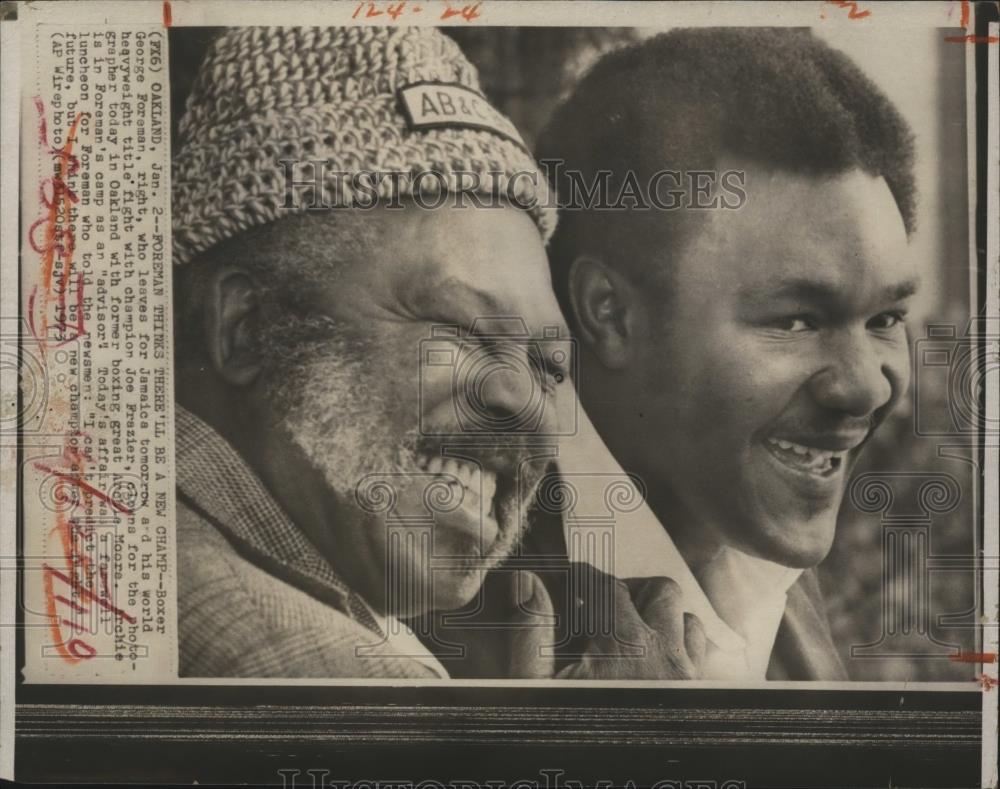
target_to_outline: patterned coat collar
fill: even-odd
[[[364,601],[349,589],[302,531],[289,518],[235,449],[207,424],[179,404],[175,404],[177,489],[179,497],[213,524],[245,558],[267,571],[327,604],[342,610],[373,631],[381,634],[381,630]]]

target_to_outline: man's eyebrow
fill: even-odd
[[[420,289],[414,295],[413,305],[418,311],[438,313],[442,311],[441,305],[443,300],[455,308],[456,317],[472,319],[479,317],[512,315],[517,312],[509,305],[498,300],[494,294],[480,289],[452,277]],[[472,307],[472,313],[467,312]]]
[[[841,289],[835,283],[819,280],[791,278],[782,281],[774,288],[745,288],[739,292],[741,300],[753,303],[764,303],[782,299],[786,299],[810,303],[831,304],[842,300]],[[887,286],[879,296],[879,302],[894,302],[903,300],[914,295],[920,287],[919,278],[911,278]]]
[[[884,294],[886,301],[900,301],[911,297],[916,294],[919,289],[921,284],[920,279],[915,277],[896,284],[887,288]]]

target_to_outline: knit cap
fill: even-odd
[[[453,40],[432,28],[354,27],[251,27],[226,29],[212,44],[196,78],[180,124],[173,165],[172,207],[173,263],[183,265],[199,253],[247,229],[309,208],[312,198],[298,199],[285,208],[289,162],[295,162],[293,182],[315,178],[310,165],[301,170],[298,163],[322,161],[323,205],[341,207],[370,205],[376,188],[380,199],[444,190],[512,197],[511,203],[530,212],[545,242],[555,228],[555,210],[549,204],[546,182],[514,126],[482,96],[477,73]],[[401,173],[381,180],[365,193],[353,188],[344,173]],[[414,178],[430,171],[438,177]]]

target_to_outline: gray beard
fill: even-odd
[[[390,428],[399,418],[373,379],[376,374],[364,360],[370,350],[344,341],[331,319],[319,318],[274,325],[264,340],[267,357],[277,360],[269,374],[268,394],[280,426],[338,497],[345,502],[357,502],[359,483],[373,475],[392,475],[394,486],[405,487],[407,478],[418,471],[417,453],[421,438],[418,425],[399,433]],[[518,502],[509,501],[499,508],[499,536],[487,555],[470,562],[480,569],[485,561],[493,566],[506,558],[521,539],[534,498],[533,491]]]
[[[401,434],[390,435],[391,410],[371,380],[372,372],[354,348],[336,336],[296,343],[292,354],[282,353],[290,343],[282,341],[277,359],[281,359],[270,376],[269,397],[280,419],[278,423],[338,496],[353,500],[356,486],[365,476],[375,473],[398,473],[414,469],[419,432],[416,427]]]

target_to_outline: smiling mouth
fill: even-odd
[[[450,486],[460,488],[464,505],[470,508],[482,503],[487,514],[493,521],[498,523],[498,504],[504,487],[495,472],[485,469],[478,465],[461,459],[441,457],[420,453],[417,456],[417,465],[422,471],[439,477]]]
[[[766,447],[776,459],[784,465],[796,471],[804,473],[820,478],[827,478],[836,475],[843,466],[849,450],[841,451],[832,451],[804,445],[782,439],[768,437],[764,443]]]

